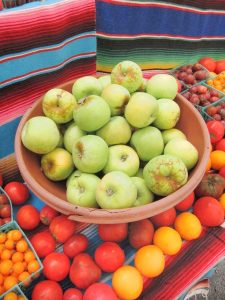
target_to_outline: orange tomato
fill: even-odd
[[[22,271],[23,273],[25,268],[23,262],[16,262],[13,266],[13,270],[14,274],[17,274],[18,275],[22,273]]]
[[[31,282],[30,275],[27,271],[22,272],[19,276],[18,279],[21,283],[22,281],[24,286],[28,286],[30,283]]]
[[[200,235],[202,231],[202,226],[199,219],[195,215],[190,212],[183,212],[176,217],[174,227],[175,225],[175,228],[179,233],[183,239],[188,240],[193,240],[199,238]]]
[[[6,296],[4,296],[3,300],[18,300],[17,294],[13,292],[8,293]]]
[[[15,252],[12,256],[12,260],[14,263],[19,262],[23,262],[24,258],[24,254],[20,252]]]
[[[11,274],[12,272],[12,270],[13,264],[11,260],[3,260],[2,262],[1,260],[0,267],[0,272],[1,274],[6,276]]]
[[[29,262],[27,268],[29,273],[31,274],[37,271],[40,267],[40,266],[37,260],[33,260]]]
[[[1,254],[1,260],[7,260],[11,258],[12,254],[12,250],[6,249],[4,249]]]
[[[215,170],[220,170],[224,165],[225,167],[225,152],[220,150],[215,150],[211,152],[210,156],[212,168]]]
[[[120,299],[137,299],[140,295],[142,293],[143,287],[143,279],[140,273],[135,267],[128,265],[124,265],[115,271],[112,277],[112,286],[117,295]]]
[[[154,245],[148,245],[141,248],[136,252],[134,261],[135,263],[135,267],[139,270],[141,274],[147,277],[153,278],[159,276],[163,271],[165,267],[165,257],[161,249],[158,247]]]
[[[25,300],[25,298],[21,295],[20,294],[17,298],[17,300]]]
[[[5,248],[11,250],[13,250],[15,246],[15,242],[13,240],[9,239],[8,238],[5,242]]]
[[[0,234],[0,244],[2,244],[6,241],[7,237],[6,233],[2,232]]]
[[[18,283],[18,281],[16,277],[14,276],[7,276],[4,281],[4,287],[6,291],[10,289]]]
[[[17,242],[16,246],[16,250],[19,252],[26,252],[28,248],[28,244],[25,239],[21,239],[21,240]]]
[[[24,258],[27,263],[28,263],[33,260],[35,260],[35,256],[32,250],[29,250],[24,253]]]
[[[13,241],[19,241],[22,237],[22,233],[18,230],[12,230],[11,233],[11,237]]]
[[[164,254],[169,255],[173,255],[177,254],[180,250],[182,246],[182,240],[180,235],[176,230],[172,228],[167,226],[165,226],[158,228],[155,232],[153,238],[153,244],[157,246],[162,250]]]

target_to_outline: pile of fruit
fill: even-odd
[[[193,169],[198,160],[198,151],[188,140],[183,132],[175,128],[180,116],[180,107],[174,100],[177,94],[178,88],[177,80],[173,76],[166,74],[158,74],[153,76],[148,80],[144,79],[140,68],[136,63],[129,61],[123,61],[115,66],[110,75],[99,77],[87,76],[77,79],[74,83],[71,91],[56,89],[49,90],[43,97],[41,104],[44,116],[34,116],[26,122],[22,130],[21,139],[24,146],[31,151],[41,155],[41,168],[46,177],[53,181],[66,181],[66,193],[68,202],[83,207],[110,209],[119,209],[147,204],[153,201],[155,196],[167,196],[187,183],[189,170]]]

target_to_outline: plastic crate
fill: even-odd
[[[206,80],[205,79],[205,84],[208,86],[213,88],[220,92],[225,94],[225,92],[222,91],[216,88],[215,86],[208,84],[208,80],[211,79],[212,80],[216,80],[217,78],[220,74],[217,75]],[[223,87],[224,85],[224,90],[225,88],[225,81]],[[224,73],[223,71],[222,73]]]
[[[25,295],[19,286],[17,286],[11,290],[6,292],[4,295],[0,296],[0,299],[3,299],[4,300],[4,297],[11,292],[13,292],[18,296],[22,296],[24,300],[29,300]]]
[[[207,113],[207,109],[210,107],[215,106],[213,107],[218,106],[222,103],[225,103],[225,95],[223,98],[216,102],[211,104],[212,105],[210,105],[206,107],[204,107],[203,112],[203,117],[205,121],[214,120],[214,118]],[[224,120],[225,122],[225,115],[224,118],[221,120]]]

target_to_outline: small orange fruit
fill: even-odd
[[[23,273],[25,268],[23,262],[16,262],[13,266],[13,270],[14,274],[17,274],[18,275],[22,273],[22,271]]]
[[[135,264],[135,267],[139,270],[141,274],[147,277],[153,278],[160,275],[163,271],[165,267],[165,257],[161,249],[158,247],[154,245],[149,245],[141,247],[137,252],[136,252],[134,260]]]
[[[30,274],[26,271],[22,272],[19,276],[18,279],[21,283],[22,281],[24,286],[27,286],[31,283]]]
[[[14,263],[19,262],[23,262],[24,258],[24,254],[20,252],[15,252],[12,256],[12,260]]]
[[[9,276],[5,278],[4,283],[4,287],[6,291],[10,289],[18,283],[18,281],[16,277],[14,276]]]
[[[12,250],[6,249],[4,249],[1,254],[1,260],[7,260],[11,258],[12,254]]]
[[[155,232],[153,238],[153,244],[157,246],[162,250],[164,254],[169,255],[173,255],[177,254],[180,250],[182,246],[182,240],[180,235],[176,230],[172,228],[167,226],[165,226],[158,228]]]
[[[40,266],[37,260],[33,260],[29,262],[27,268],[28,272],[31,274],[37,271],[38,269],[39,271]]]
[[[197,239],[201,234],[202,230],[202,226],[199,219],[198,220],[197,216],[189,212],[183,212],[176,217],[174,225],[175,228],[179,233],[183,239],[191,241],[189,240],[192,240]]]
[[[11,260],[3,260],[2,262],[1,260],[0,267],[0,273],[3,275],[7,276],[11,274],[12,272],[12,270],[13,264]]]
[[[8,238],[5,242],[5,248],[11,250],[13,250],[15,246],[15,242],[13,240],[9,239]]]
[[[7,237],[6,233],[2,232],[0,234],[0,244],[2,244],[6,241]]]
[[[25,252],[24,255],[24,260],[28,263],[33,260],[35,260],[35,256],[32,250],[29,250]]]
[[[224,165],[225,167],[225,152],[221,150],[215,150],[213,151],[212,151],[210,155],[211,163],[211,167],[215,170],[220,170]]]
[[[20,294],[17,298],[17,300],[25,300],[25,298],[21,295]]]
[[[25,239],[21,239],[21,240],[17,242],[16,246],[16,250],[19,252],[26,252],[28,248],[28,244]]]
[[[9,292],[6,296],[4,296],[3,300],[18,300],[17,294],[13,292]]]
[[[11,236],[12,240],[17,241],[18,241],[23,237],[22,233],[18,230],[12,230],[11,232]]]
[[[140,273],[135,267],[128,265],[124,265],[115,271],[112,277],[112,286],[117,295],[120,299],[137,299],[140,295],[142,293],[143,287],[143,279]]]

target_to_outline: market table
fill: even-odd
[[[32,3],[16,8],[0,12],[0,64],[2,72],[0,74],[0,139],[2,143],[0,150],[0,172],[4,174],[5,183],[11,180],[22,180],[17,165],[14,154],[14,140],[15,132],[21,117],[34,101],[46,91],[57,85],[84,75],[89,75],[96,72],[96,39],[95,16],[95,2],[91,0],[80,1],[76,0],[48,0],[44,2]],[[152,69],[167,69],[188,62],[195,61],[205,53],[208,55],[213,54],[219,59],[223,56],[224,35],[223,26],[218,27],[219,23],[224,25],[224,12],[213,11],[221,8],[220,1],[214,1],[211,14],[207,19],[208,24],[216,24],[214,30],[219,39],[209,38],[210,28],[206,26],[206,33],[198,32],[199,36],[192,38],[193,28],[189,30],[188,37],[182,37],[181,33],[185,25],[178,34],[171,33],[167,36],[160,35],[160,44],[156,35],[160,32],[146,32],[146,27],[140,26],[141,23],[137,16],[142,18],[143,14],[147,18],[165,13],[165,9],[170,13],[178,8],[174,6],[178,1],[166,1],[152,4],[142,1],[105,1],[97,0],[96,4],[97,10],[97,70],[103,72],[109,71],[115,62],[128,57],[138,62],[145,70]],[[208,284],[204,280],[202,284],[194,285],[199,281],[210,276],[208,272],[213,269],[224,256],[225,252],[225,231],[221,227],[206,230],[200,239],[193,242],[185,243],[181,252],[177,255],[167,259],[167,268],[163,274],[151,282],[146,282],[146,287],[141,299],[183,299],[192,286],[196,286],[195,292]],[[94,248],[100,241],[97,235],[96,225],[90,225],[84,229],[82,224],[81,228],[94,242],[89,251],[93,252]],[[201,14],[201,5],[196,9],[194,1],[182,1],[186,5],[191,4],[191,9],[181,7],[177,10],[189,16]],[[127,255],[127,262],[132,262],[134,251],[126,241],[123,245]],[[33,193],[30,202],[39,208],[44,204]],[[189,42],[193,40],[199,42],[200,52],[194,51],[197,45]],[[136,20],[136,32],[129,32],[128,28],[134,28],[132,20]],[[217,12],[220,22],[211,23],[213,17]],[[127,11],[124,7],[129,9],[134,18],[126,19]],[[153,5],[155,9],[162,11],[156,14],[150,10]],[[119,14],[120,18],[117,22],[113,23],[113,19]],[[103,280],[110,282],[110,277],[105,276]],[[110,13],[110,19],[106,18]],[[120,25],[121,31],[117,31]],[[203,1],[198,2],[203,5]]]

